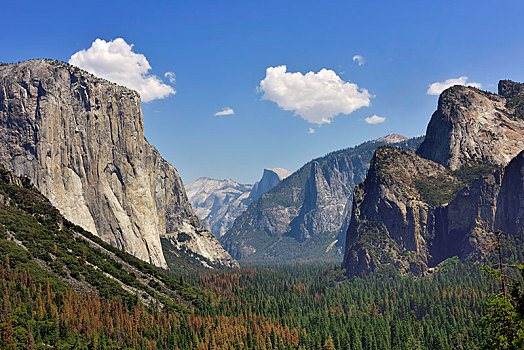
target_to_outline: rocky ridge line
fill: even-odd
[[[524,103],[524,84],[501,80],[499,84],[499,96],[468,87],[455,86],[443,92],[428,127],[426,139],[415,153],[385,148],[377,149],[365,181],[355,188],[351,220],[347,233],[346,249],[343,266],[350,275],[361,274],[376,270],[389,263],[404,273],[423,275],[428,273],[446,259],[455,256],[464,259],[477,260],[485,257],[492,243],[491,232],[501,228],[521,245],[524,237],[524,122],[519,113]]]

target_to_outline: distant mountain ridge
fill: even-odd
[[[240,184],[232,179],[226,180],[218,180],[205,177],[195,180],[186,185],[186,189],[189,200],[195,211],[206,227],[218,237],[224,235],[231,226],[236,218],[247,209],[248,205],[254,200],[258,199],[261,195],[269,190],[290,174],[287,170],[279,168],[265,169],[261,180],[252,185],[248,185]]]
[[[240,184],[233,180],[219,180],[203,177],[186,184],[186,189],[189,200],[196,213],[205,225],[205,227],[218,237],[224,234],[232,224],[235,218],[239,216],[247,207],[250,202],[249,195],[253,186]]]
[[[355,147],[333,152],[311,161],[282,181],[271,190],[265,193],[257,200],[250,204],[247,210],[237,218],[231,228],[220,240],[225,248],[236,258],[260,261],[282,261],[327,258],[341,259],[345,238],[345,228],[349,222],[348,218],[351,208],[353,186],[364,179],[374,150],[380,146],[392,142],[395,146],[414,150],[422,140],[422,137],[410,139],[395,134],[376,140],[367,142]]]
[[[524,84],[504,80],[499,83],[499,94],[488,93],[471,87],[455,86],[444,91],[439,98],[438,106],[429,123],[425,139],[415,153],[385,147],[377,148],[366,179],[355,188],[352,214],[348,231],[343,265],[349,275],[358,275],[377,270],[386,265],[393,265],[403,273],[422,275],[429,273],[446,259],[456,256],[465,260],[477,260],[485,258],[493,245],[493,232],[502,229],[511,243],[507,249],[517,257],[524,257],[524,112]]]

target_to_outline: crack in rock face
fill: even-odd
[[[195,231],[203,231],[202,224],[191,208],[181,180],[175,168],[161,157],[157,150],[145,140],[139,93],[104,80],[63,62],[47,60],[32,60],[0,67],[0,161],[17,175],[29,177],[35,185],[67,219],[140,259],[160,267],[167,268],[160,240],[160,235],[186,230],[188,225]],[[216,252],[207,258],[234,262],[212,235],[205,238]]]

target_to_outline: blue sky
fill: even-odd
[[[118,38],[133,46],[132,51],[145,56],[151,67],[147,74],[156,76],[177,93],[143,104],[146,138],[178,169],[185,183],[204,175],[213,178],[232,178],[245,183],[252,183],[260,178],[263,168],[279,167],[294,171],[312,158],[391,133],[413,136],[423,134],[439,97],[427,94],[429,84],[468,76],[467,83],[478,83],[486,90],[495,91],[499,79],[524,80],[524,1],[246,1],[129,1],[35,2],[31,4],[3,0],[0,36],[0,62],[14,62],[34,58],[50,58],[68,61],[75,52],[89,49],[97,37],[108,42]],[[345,87],[356,84],[360,93],[365,89],[369,92],[369,106],[358,107],[350,113],[329,117],[330,123],[316,124],[294,114],[293,104],[296,99],[315,100],[315,84],[306,94],[289,90],[278,104],[256,89],[266,77],[266,68],[287,66],[287,72],[315,74],[324,69],[333,71]],[[383,123],[369,124],[364,120],[375,115],[386,118]],[[232,108],[236,114],[225,116],[213,115],[227,107]],[[163,75],[173,71],[177,82],[172,84]],[[352,58],[360,54],[366,61],[360,66]],[[287,111],[279,106],[291,104]],[[303,77],[299,75],[297,82],[302,84]],[[339,103],[334,97],[335,111]]]

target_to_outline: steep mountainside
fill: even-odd
[[[263,175],[260,181],[255,183],[251,192],[250,197],[251,201],[259,199],[262,195],[270,190],[274,187],[281,181],[288,177],[291,173],[285,169],[279,168],[274,168],[272,169],[264,169]]]
[[[225,248],[236,258],[255,260],[288,260],[317,258],[338,258],[341,254],[345,233],[340,238],[341,228],[346,224],[350,209],[353,186],[364,179],[373,153],[377,147],[392,142],[401,148],[415,149],[423,138],[407,139],[399,135],[390,135],[375,141],[370,141],[356,147],[337,151],[313,160],[291,175],[251,204],[245,212],[235,220],[233,227],[220,239]]]
[[[381,147],[376,151],[366,180],[355,188],[351,220],[348,232],[344,265],[350,274],[358,274],[363,271],[376,270],[381,264],[392,264],[401,271],[421,275],[447,258],[460,254],[463,249],[467,250],[466,254],[476,249],[485,250],[489,241],[481,229],[484,223],[489,219],[485,217],[491,207],[489,199],[498,194],[497,187],[501,180],[501,176],[489,176],[459,193],[466,185],[459,177],[438,163],[422,158],[411,152],[385,147]],[[482,208],[470,198],[485,198],[487,203]],[[461,220],[453,220],[454,216],[461,212]],[[476,247],[464,247],[469,243],[473,243]],[[471,226],[479,226],[478,232]],[[453,231],[452,237],[448,235],[448,231]],[[492,168],[487,168],[485,172],[489,173]]]
[[[200,178],[186,185],[186,189],[189,200],[199,218],[202,220],[207,229],[212,231],[218,237],[224,235],[231,226],[236,218],[245,211],[250,203],[272,188],[291,173],[286,170],[279,168],[265,169],[261,180],[252,185],[246,185],[240,184],[233,180],[218,180],[206,178]]]
[[[47,277],[53,284],[66,285],[79,292],[110,298],[120,297],[125,303],[135,303],[139,300],[146,305],[155,303],[162,307],[180,309],[191,307],[200,293],[186,284],[173,279],[134,257],[108,244],[65,219],[59,212],[30,182],[29,178],[20,178],[0,166],[0,256],[3,263],[7,254],[17,273],[26,270],[33,275],[36,284],[38,278],[41,284]]]
[[[505,170],[499,195],[497,201],[497,210],[495,216],[495,227],[509,234],[524,236],[524,151],[523,151],[509,163]]]
[[[473,88],[455,86],[443,92],[439,100],[438,109],[433,115],[428,127],[426,140],[420,145],[417,154],[382,147],[376,151],[366,180],[355,188],[351,221],[347,233],[346,250],[343,265],[350,274],[360,274],[375,270],[385,264],[392,264],[404,273],[425,274],[448,258],[455,256],[464,259],[481,259],[489,252],[492,241],[492,232],[500,228],[514,239],[515,249],[522,250],[524,199],[523,163],[524,151],[524,125],[518,113],[522,105],[518,102],[523,90],[521,84],[504,81],[499,84],[500,95],[485,93]]]
[[[521,84],[505,80],[499,83],[499,95],[489,93],[471,87],[455,86],[444,91],[439,98],[438,109],[433,115],[427,129],[426,138],[417,151],[418,155],[434,161],[454,170],[469,162],[484,162],[504,166],[508,164],[510,160],[524,148],[524,92]]]
[[[161,235],[173,241],[182,233],[188,237],[182,245],[194,253],[221,264],[232,265],[236,263],[204,227],[190,206],[181,180],[175,168],[163,159],[144,137],[143,122],[138,93],[94,76],[86,72],[62,62],[46,60],[34,60],[16,64],[1,65],[0,70],[0,161],[16,174],[27,176],[66,218],[115,246],[123,249],[137,257],[158,266],[167,267],[160,240]]]
[[[214,233],[217,237],[224,235],[232,225],[234,220],[245,210],[251,201],[249,197],[253,186],[240,184],[233,180],[221,180],[211,179],[204,177],[196,180],[186,185],[186,189],[189,200],[197,215],[203,222],[207,229]]]

